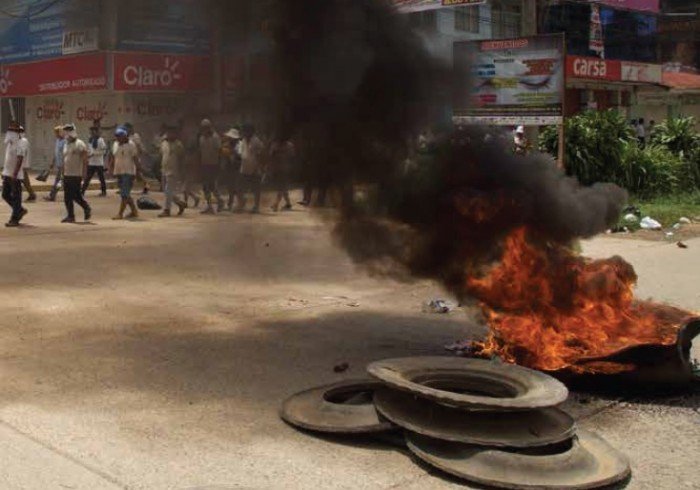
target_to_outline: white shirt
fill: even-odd
[[[67,140],[64,149],[64,175],[70,177],[82,177],[83,175],[85,155],[87,152],[87,147],[83,141],[77,138],[75,141],[71,142]]]
[[[23,170],[27,170],[31,168],[31,154],[29,142],[27,138],[22,136],[20,140],[20,144],[24,151]]]
[[[112,149],[112,152],[114,156],[114,175],[136,175],[136,165],[134,159],[138,157],[139,152],[136,146],[133,142],[129,141],[129,142],[122,144],[115,142]]]
[[[104,167],[104,157],[107,152],[107,146],[103,138],[99,137],[97,144],[97,148],[93,148],[92,144],[88,144],[88,152],[89,160],[88,164],[91,166],[95,166]]]
[[[26,157],[26,147],[25,149],[18,138],[18,140],[6,142],[5,153],[5,158],[2,175],[5,177],[13,177],[17,162],[17,157],[19,156]],[[24,160],[22,165],[16,177],[21,181],[24,177]]]
[[[238,143],[238,151],[241,157],[241,174],[246,175],[254,175],[260,171],[261,157],[264,150],[264,146],[260,139],[253,135],[249,140],[243,139]]]
[[[643,124],[638,124],[636,128],[636,133],[638,138],[645,138],[646,134],[646,132],[645,128]]]

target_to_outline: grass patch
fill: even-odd
[[[630,199],[630,204],[638,207],[641,211],[643,217],[648,216],[658,221],[665,227],[671,227],[682,217],[686,217],[692,219],[700,217],[700,192],[689,194],[685,194],[653,198],[654,199],[640,199],[633,196]]]

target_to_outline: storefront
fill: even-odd
[[[565,116],[569,117],[585,110],[597,110],[601,111],[614,108],[630,117],[645,117],[635,106],[636,94],[640,90],[658,86],[662,80],[662,69],[660,65],[654,64],[615,60],[607,60],[594,57],[566,56],[566,75]]]
[[[46,168],[51,162],[54,136],[53,129],[58,124],[75,123],[81,135],[86,136],[89,128],[95,120],[100,120],[102,126],[110,128],[131,121],[147,142],[157,135],[163,123],[177,123],[189,115],[199,115],[206,110],[211,82],[211,60],[208,56],[190,55],[99,52],[33,62],[4,65],[0,68],[0,96],[4,99],[13,99],[13,107],[24,109],[22,113],[13,115],[25,124],[32,149],[34,169]],[[1,107],[10,107],[6,102]]]

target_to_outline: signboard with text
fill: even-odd
[[[660,0],[601,0],[597,2],[614,8],[633,10],[654,13],[658,13],[660,9]]]
[[[448,7],[459,7],[484,4],[487,0],[394,0],[394,4],[400,12],[405,13],[419,12],[423,11],[432,10]]]
[[[613,60],[606,60],[594,57],[571,56],[567,56],[566,63],[566,73],[567,79],[597,80],[612,82],[631,82],[657,84],[662,81],[662,66],[657,64],[643,63],[627,61]]]
[[[207,56],[133,53],[114,53],[114,89],[118,91],[167,92],[202,91],[211,88],[211,58]]]
[[[107,62],[107,55],[103,53],[97,53],[88,55],[64,57],[50,60],[9,65],[0,65],[0,97],[8,97],[43,95],[108,89]]]
[[[457,42],[454,46],[455,71],[466,74],[470,73],[471,83],[458,90],[456,95],[454,116],[457,122],[470,123],[505,124],[556,124],[562,121],[563,109],[564,75],[564,50],[563,35],[549,35],[497,40]]]

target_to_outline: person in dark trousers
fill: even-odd
[[[10,220],[6,223],[5,227],[18,227],[21,221],[28,211],[22,205],[22,182],[24,178],[23,166],[25,157],[25,150],[20,143],[20,133],[22,129],[20,125],[16,122],[11,122],[8,127],[5,138],[5,157],[2,175],[2,196],[12,210]]]
[[[107,144],[100,134],[100,129],[97,125],[90,128],[90,137],[87,148],[88,154],[88,163],[87,174],[83,183],[81,192],[84,195],[89,186],[91,181],[96,173],[100,183],[101,190],[100,197],[106,197],[107,191],[105,177],[105,156],[107,152]]]
[[[200,168],[204,194],[207,206],[202,212],[202,214],[215,214],[212,204],[212,197],[216,199],[217,205],[216,212],[221,212],[224,206],[223,201],[218,191],[217,182],[219,177],[220,169],[221,138],[214,130],[211,120],[205,119],[201,121],[200,130],[200,135],[198,141]]]
[[[20,126],[21,131],[20,136],[20,144],[23,148],[25,156],[23,166],[23,174],[24,172],[23,184],[28,194],[26,202],[35,202],[37,197],[32,185],[28,170],[31,168],[30,147],[24,128]]]
[[[66,136],[66,143],[64,147],[64,199],[67,215],[62,221],[62,223],[75,223],[74,204],[78,204],[84,211],[84,217],[85,221],[89,221],[91,217],[91,209],[89,205],[83,197],[81,187],[82,179],[85,173],[88,162],[88,151],[87,146],[82,140],[78,139],[78,135],[74,125],[66,125],[63,129]]]
[[[48,201],[55,201],[58,190],[63,178],[63,151],[65,143],[65,140],[62,126],[56,126],[54,129],[55,139],[54,154],[52,162],[48,170],[53,170],[55,167],[56,173],[54,183],[48,197],[43,198]]]
[[[261,140],[256,136],[254,127],[249,125],[243,127],[242,134],[242,139],[238,146],[241,159],[241,174],[243,190],[240,195],[241,197],[239,205],[236,209],[239,211],[243,211],[245,207],[245,192],[252,192],[254,196],[254,205],[250,213],[259,213],[260,206],[263,168],[263,161],[264,146]]]
[[[282,208],[283,211],[288,211],[292,209],[292,206],[289,194],[289,187],[296,154],[295,146],[289,138],[285,137],[278,137],[272,144],[270,150],[270,171],[277,195],[274,203],[271,209],[275,212],[279,211],[282,200],[286,203]]]
[[[236,198],[241,202],[240,189],[240,176],[241,160],[238,146],[241,139],[239,129],[233,128],[224,134],[222,139],[221,160],[221,169],[222,181],[228,193],[228,198],[227,211],[234,211],[234,205]]]

